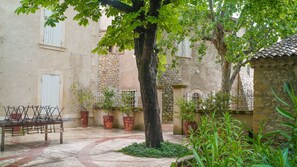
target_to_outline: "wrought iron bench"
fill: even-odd
[[[44,131],[46,141],[48,138],[48,133],[55,132],[55,125],[61,125],[59,130],[60,134],[60,143],[63,144],[63,130],[64,132],[63,124],[63,120],[61,114],[64,108],[53,107],[49,106],[20,106],[9,106],[3,107],[5,112],[5,116],[4,120],[0,120],[1,134],[1,151],[4,151],[5,135],[5,130],[11,130],[13,136],[14,129],[17,127],[21,127],[22,133],[23,135],[27,134],[31,131],[35,131],[38,133],[43,133]],[[51,127],[49,130],[49,126]]]

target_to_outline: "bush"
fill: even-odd
[[[292,144],[286,143],[279,145],[277,141],[274,140],[277,133],[264,135],[261,132],[250,136],[245,133],[240,122],[235,119],[229,114],[225,113],[222,117],[218,117],[214,114],[210,116],[206,115],[201,117],[201,122],[198,123],[199,129],[190,132],[190,136],[188,139],[188,144],[192,149],[192,153],[194,157],[194,161],[188,161],[186,166],[197,166],[201,167],[206,166],[262,166],[269,167],[267,166],[290,167],[297,166],[297,157]],[[288,144],[292,146],[288,148]]]
[[[188,145],[192,148],[192,152],[194,159],[193,161],[187,161],[186,166],[197,166],[201,167],[208,166],[242,166],[265,167],[275,166],[280,167],[293,167],[297,166],[297,97],[291,85],[285,82],[284,87],[290,101],[287,102],[279,97],[273,92],[276,97],[286,108],[280,107],[276,107],[276,111],[284,118],[281,124],[289,130],[280,129],[272,133],[262,134],[262,128],[258,134],[251,134],[247,135],[241,127],[241,123],[235,119],[227,112],[221,117],[215,116],[215,112],[210,116],[206,115],[201,117],[201,121],[198,124],[199,129],[190,132],[190,136],[188,140]],[[209,101],[209,106],[203,108],[210,108],[209,110],[216,111],[215,107],[222,106],[218,108],[227,109],[219,104],[212,103],[216,101],[218,102],[221,100],[214,100],[210,98]],[[282,136],[287,140],[283,141],[278,140],[280,135]]]
[[[172,157],[177,157],[185,155],[190,154],[190,150],[186,147],[179,144],[176,144],[168,142],[162,142],[160,148],[148,148],[145,143],[134,143],[120,150],[119,151],[126,154],[139,157],[149,157],[153,158]]]
[[[196,166],[194,165],[203,166],[242,166],[250,162],[251,152],[250,147],[248,143],[248,139],[241,126],[240,122],[232,118],[229,113],[225,113],[222,117],[216,117],[214,113],[210,116],[205,116],[201,117],[201,122],[197,124],[199,128],[195,131],[190,133],[189,142],[189,146],[192,147],[193,154],[196,160],[194,164],[191,164],[191,166]]]
[[[196,112],[195,114],[195,112],[197,108],[197,104],[192,100],[187,100],[183,98],[182,98],[177,101],[177,105],[179,106],[180,110],[179,114],[178,112],[178,117],[182,119],[183,120],[188,121],[190,122],[195,121]]]

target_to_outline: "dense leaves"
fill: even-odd
[[[233,82],[241,67],[248,63],[253,54],[257,53],[259,50],[276,42],[297,32],[297,14],[296,9],[297,5],[297,1],[281,0],[268,1],[264,0],[259,1],[255,0],[191,0],[178,9],[181,14],[179,21],[180,27],[169,33],[161,44],[165,49],[164,51],[168,52],[167,49],[171,47],[172,55],[174,55],[177,49],[176,43],[188,37],[189,37],[192,44],[198,41],[210,41],[215,47],[218,52],[219,56],[216,61],[221,62],[223,75],[222,76],[222,90],[229,92]],[[200,57],[205,54],[205,43],[200,43],[197,55]],[[231,74],[231,67],[234,67],[233,74]]]
[[[190,152],[190,150],[186,147],[179,144],[176,144],[168,142],[163,142],[162,144],[161,142],[161,147],[157,149],[155,148],[147,148],[145,145],[145,143],[134,143],[120,150],[120,152],[122,152],[126,154],[135,156],[140,157],[149,157],[153,158],[170,157],[177,157],[191,153]]]
[[[199,128],[196,131],[192,131],[188,140],[189,145],[192,149],[192,153],[194,158],[193,161],[185,161],[183,165],[203,167],[227,166],[239,166],[268,167],[276,166],[281,167],[292,167],[297,165],[296,151],[289,147],[284,147],[283,142],[280,146],[276,140],[269,135],[263,135],[261,130],[259,134],[247,133],[245,131],[242,127],[241,123],[230,115],[231,114],[225,113],[222,118],[215,115],[205,115],[201,117],[201,121],[197,123]]]

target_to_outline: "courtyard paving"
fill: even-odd
[[[12,136],[6,132],[5,145],[5,151],[0,153],[0,166],[31,166],[54,167],[58,166],[73,167],[119,167],[123,166],[136,167],[161,167],[170,166],[171,162],[175,162],[176,158],[145,158],[126,155],[117,151],[118,150],[135,142],[144,142],[144,131],[137,131],[127,132],[121,129],[115,129],[107,130],[101,127],[91,127],[87,128],[66,128],[64,132],[64,144],[59,144],[59,133],[50,133],[48,141],[44,141],[44,134],[31,134],[23,136]],[[181,143],[184,136],[174,135],[170,132],[170,128],[165,127],[163,132],[164,140],[177,143]]]

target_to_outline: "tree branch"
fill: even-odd
[[[245,66],[249,61],[250,63],[250,59],[247,59],[247,60],[237,64],[235,67],[231,77],[230,80],[231,85],[232,85],[236,77],[240,71],[241,67]]]
[[[163,3],[163,5],[167,5],[171,3],[171,0],[164,0]]]
[[[105,6],[107,5],[117,9],[123,12],[127,13],[136,12],[133,9],[133,7],[118,0],[101,0],[101,5]],[[99,1],[100,3],[100,0]]]
[[[213,1],[211,0],[209,0],[209,5],[211,16],[210,14],[211,17],[211,19],[214,23],[215,19],[215,16],[213,6]]]

